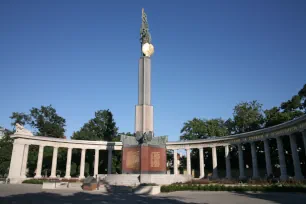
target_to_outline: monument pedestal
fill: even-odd
[[[122,136],[121,141],[123,142],[122,155],[122,174],[140,174],[140,183],[146,183],[151,179],[149,175],[152,174],[166,174],[166,144],[167,138],[166,136],[160,137],[156,137],[152,138],[152,140],[145,143],[139,144],[135,137],[129,136]]]

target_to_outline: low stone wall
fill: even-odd
[[[115,175],[109,175],[104,178],[103,181],[110,185],[134,186],[136,186],[140,184],[141,183],[154,183],[160,185],[168,185],[174,183],[191,181],[192,177],[189,175],[179,175],[159,174],[141,174],[143,175],[135,174],[117,174]]]
[[[135,189],[134,192],[136,194],[154,195],[156,195],[160,193],[160,191],[161,187],[159,186],[142,186],[140,187]]]

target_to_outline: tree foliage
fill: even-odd
[[[262,108],[262,104],[258,103],[255,99],[254,101],[248,102],[242,102],[238,104],[234,107],[233,118],[233,120],[229,119],[226,123],[232,134],[233,133],[241,133],[255,130],[259,129],[263,126],[264,120],[264,118]]]
[[[12,133],[11,131],[7,130],[6,130],[3,137],[0,140],[0,175],[4,176],[4,175],[8,174],[10,164],[12,149],[13,145],[13,141],[10,137],[10,136]]]
[[[11,123],[13,126],[17,123],[24,125],[29,125],[36,129],[36,135],[38,135],[50,137],[63,138],[64,136],[65,129],[64,128],[66,125],[66,120],[62,117],[57,114],[56,109],[50,105],[48,106],[42,106],[39,108],[34,108],[30,109],[30,113],[29,114],[14,112],[13,111],[12,116],[9,117],[14,121]]]
[[[95,117],[87,122],[83,126],[80,130],[73,133],[72,139],[87,140],[98,140],[109,141],[113,141],[117,135],[118,127],[117,129],[116,124],[114,120],[113,115],[109,110],[100,110],[96,112],[95,113]]]
[[[195,118],[193,119],[188,121],[184,123],[183,127],[181,130],[182,135],[181,136],[181,140],[186,140],[203,139],[207,138],[210,136],[223,136],[228,134],[228,131],[223,120],[218,118],[219,119],[212,119],[210,120]]]
[[[73,133],[72,139],[81,140],[93,140],[98,141],[96,140],[111,141],[118,141],[121,139],[118,135],[118,129],[114,120],[113,115],[111,111],[107,109],[108,110],[100,110],[95,112],[95,117],[83,125],[80,130]],[[115,172],[121,172],[121,153],[115,151],[112,158],[113,162],[112,161],[113,168],[111,169]],[[94,154],[89,151],[86,154],[86,160],[89,166],[88,171],[90,171],[85,173],[92,175],[94,167]],[[103,173],[106,173],[107,165],[107,158],[108,160],[107,154],[100,152],[99,157],[101,162],[99,165],[100,169],[102,169]],[[79,163],[80,159],[80,153],[73,152],[74,163]]]

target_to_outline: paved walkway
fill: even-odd
[[[153,204],[167,204],[174,203],[172,204],[191,203],[214,204],[224,203],[229,204],[233,203],[238,204],[269,204],[273,203],[288,204],[306,204],[306,194],[298,193],[245,193],[215,192],[176,192],[165,194],[161,194],[157,196],[141,196],[128,193],[114,193],[104,194],[97,192],[78,192],[70,190],[42,190],[40,185],[23,184],[19,185],[10,185],[0,184],[0,204],[49,204],[53,203],[64,204],[78,204],[91,203],[95,204],[122,203],[126,204],[130,203]]]

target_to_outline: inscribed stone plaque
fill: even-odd
[[[127,168],[133,169],[137,169],[139,164],[139,151],[128,151],[127,154],[127,159],[126,164]]]
[[[160,154],[160,152],[151,152],[151,163],[150,163],[151,165],[149,166],[154,167],[160,167],[160,157],[161,159]]]

